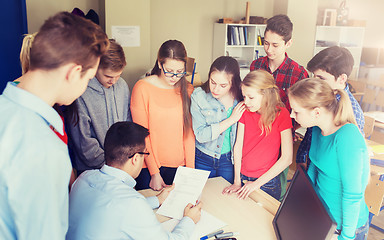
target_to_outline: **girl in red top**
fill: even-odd
[[[224,189],[223,193],[227,194],[236,193],[240,199],[244,199],[253,191],[260,188],[279,201],[281,190],[281,186],[279,174],[291,164],[293,151],[292,132],[292,122],[288,111],[284,106],[279,97],[279,90],[272,75],[263,70],[255,70],[246,75],[241,85],[242,92],[247,111],[244,112],[238,124],[236,142],[234,148],[234,163],[235,171],[234,184]]]

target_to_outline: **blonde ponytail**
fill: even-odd
[[[356,121],[353,112],[352,106],[349,98],[347,94],[344,90],[332,90],[328,83],[322,80],[315,78],[307,78],[296,83],[288,90],[288,94],[290,98],[294,98],[303,108],[308,109],[313,109],[317,107],[323,107],[333,114],[334,118],[334,122],[336,126],[340,126],[346,123],[352,123],[356,125]],[[341,96],[339,100],[337,100],[337,96]]]

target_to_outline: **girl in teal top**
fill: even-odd
[[[341,233],[338,239],[366,239],[368,231],[368,208],[365,202],[364,194],[369,178],[369,157],[364,138],[360,133],[355,121],[351,104],[347,95],[343,90],[334,90],[324,81],[317,79],[305,79],[294,84],[289,90],[289,99],[292,109],[291,117],[304,127],[313,127],[312,141],[309,156],[312,161],[307,171],[314,187],[329,209],[331,215],[337,223],[337,228]],[[340,95],[340,101],[336,101],[336,95]]]

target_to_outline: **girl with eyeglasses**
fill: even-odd
[[[337,239],[352,239],[361,240],[366,239],[369,227],[368,220],[369,211],[365,201],[364,193],[369,179],[369,157],[367,147],[364,138],[357,127],[351,103],[347,94],[344,90],[332,90],[330,86],[326,81],[318,79],[305,79],[296,83],[289,89],[288,94],[292,109],[291,117],[304,127],[312,127],[312,137],[309,155],[311,162],[308,168],[308,174],[316,191],[324,201],[337,224],[337,228],[341,234]]]
[[[233,160],[233,148],[236,137],[237,122],[240,118],[245,110],[245,106],[243,102],[239,102],[242,98],[240,87],[241,81],[239,64],[234,58],[227,56],[218,57],[212,64],[208,76],[208,80],[200,87],[195,89],[191,96],[191,109],[193,128],[196,137],[195,164],[195,168],[211,171],[209,177],[216,177],[220,176],[232,183],[234,175]]]
[[[146,140],[146,145],[150,155],[145,156],[145,163],[141,172],[137,179],[136,189],[138,190],[150,187],[155,190],[160,190],[167,185],[171,185],[178,166],[185,166],[194,168],[195,140],[192,128],[190,110],[190,96],[194,87],[185,80],[187,53],[183,44],[177,40],[168,40],[162,44],[158,52],[158,56],[150,76],[144,78],[138,81],[133,88],[131,102],[131,111],[133,121],[149,129],[150,134]]]
[[[222,190],[224,194],[236,193],[240,199],[244,199],[252,192],[257,189],[261,189],[279,201],[281,193],[281,184],[279,174],[291,164],[293,152],[292,131],[292,122],[288,111],[280,99],[279,93],[279,89],[276,85],[273,76],[264,70],[256,70],[247,74],[241,85],[242,92],[246,109],[239,121],[237,129],[237,136],[234,148],[234,184]]]

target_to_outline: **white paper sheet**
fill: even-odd
[[[140,26],[111,26],[112,38],[116,40],[122,47],[139,47],[140,45]]]
[[[226,226],[227,224],[214,216],[203,210],[201,212],[201,216],[200,220],[196,225],[195,229],[190,239],[191,240],[198,240],[202,237]],[[170,232],[172,232],[175,227],[180,221],[176,219],[171,219],[162,223],[162,227],[166,230]]]
[[[201,194],[210,173],[210,171],[189,168],[187,167],[178,167],[174,180],[175,188],[170,193],[167,198],[160,207],[157,212],[158,214],[173,218],[180,220],[182,219],[184,210],[188,203],[195,204]]]

